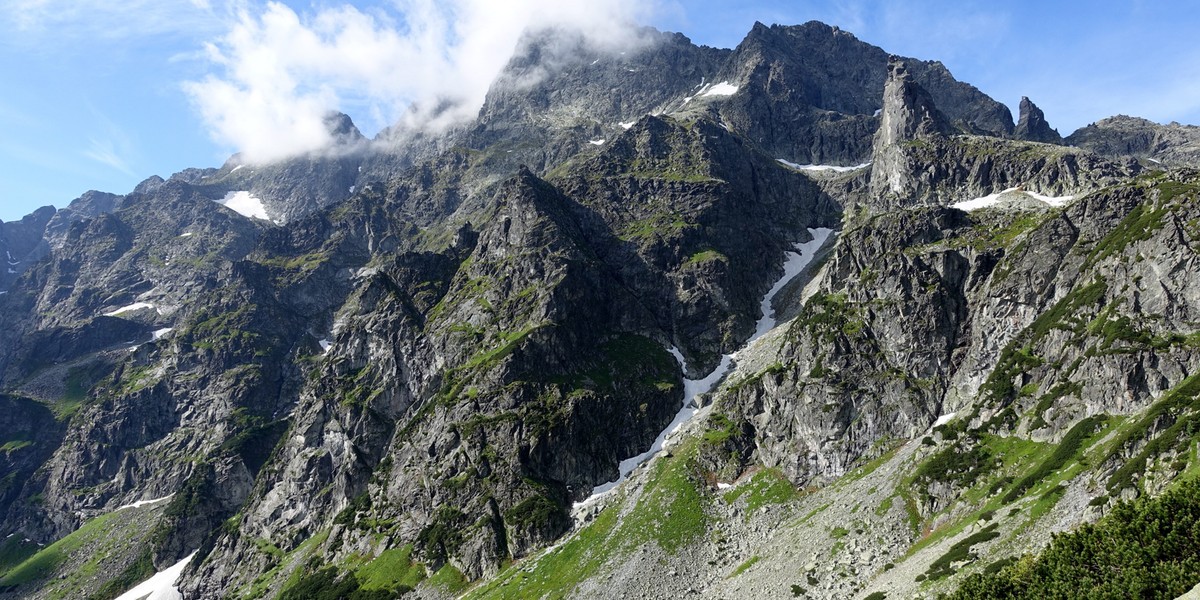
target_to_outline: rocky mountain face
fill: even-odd
[[[903,61],[896,59],[891,64],[885,90],[882,122],[874,137],[869,196],[863,203],[871,208],[888,210],[923,205],[944,205],[1013,188],[1023,188],[1053,196],[1074,195],[1115,183],[1138,173],[1140,166],[1128,157],[1120,161],[1054,144],[1032,143],[991,136],[972,135],[954,127],[935,105],[932,97],[916,82]]]
[[[889,55],[881,49],[862,42],[847,32],[816,22],[790,27],[756,25],[712,81],[727,81],[745,91],[734,95],[717,108],[721,121],[751,138],[774,156],[801,164],[860,164],[870,160],[872,135],[880,127],[881,94],[887,75]],[[1013,130],[1012,117],[1008,109],[967,84],[956,81],[941,63],[909,59],[911,73],[955,122],[970,130],[1006,136]]]
[[[186,598],[597,597],[931,597],[1107,512],[1118,500],[1156,494],[1196,471],[1197,263],[1200,177],[1187,153],[1187,128],[1107,120],[1062,140],[1026,98],[1015,127],[1009,110],[935,63],[894,57],[836,28],[812,23],[791,27],[757,25],[733,51],[698,47],[682,35],[637,31],[619,48],[559,30],[527,35],[473,122],[435,130],[405,122],[367,141],[344,115],[330,115],[333,150],[266,166],[241,161],[149,179],[124,196],[89,192],[62,210],[45,209],[0,229],[11,267],[0,296],[0,384],[0,597],[111,598],[164,570]]]
[[[44,237],[46,226],[55,215],[54,207],[44,207],[16,222],[0,222],[0,248],[5,254],[4,270],[0,275],[0,290],[7,290],[22,272],[42,258],[48,249]]]

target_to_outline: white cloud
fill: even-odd
[[[357,118],[368,132],[394,123],[412,106],[425,107],[432,112],[422,115],[426,127],[440,127],[476,115],[489,86],[511,56],[521,33],[529,27],[563,26],[581,29],[592,43],[614,46],[628,40],[629,23],[645,13],[645,4],[629,0],[604,0],[565,3],[554,0],[448,0],[396,0],[392,9],[363,10],[347,5],[319,8],[314,13],[301,13],[274,1],[257,10],[241,10],[224,36],[207,46],[207,57],[219,72],[184,85],[217,140],[243,152],[250,161],[265,162],[321,149],[331,142],[321,120],[329,110],[341,110]]]

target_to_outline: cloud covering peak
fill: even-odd
[[[593,45],[616,46],[632,39],[632,23],[645,16],[646,3],[629,0],[600,0],[566,3],[553,0],[397,0],[390,5],[365,10],[348,5],[322,7],[303,14],[280,2],[239,10],[225,34],[205,46],[205,57],[216,72],[183,86],[217,141],[240,151],[251,162],[269,162],[326,148],[333,140],[323,120],[332,109],[350,113],[369,133],[393,124],[407,111],[422,106],[436,107],[437,112],[411,119],[432,130],[475,117],[490,85],[511,56],[522,33],[528,29],[559,27],[579,30]]]

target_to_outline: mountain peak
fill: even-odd
[[[936,108],[932,96],[919,84],[913,78],[905,61],[897,57],[893,56],[889,58],[887,79],[884,90],[881,117],[881,125],[876,138],[876,144],[894,144],[915,139],[955,133],[955,129],[947,117]]]
[[[904,60],[892,55],[888,63],[888,73],[883,95],[880,126],[874,137],[871,184],[872,193],[876,196],[894,196],[907,197],[912,191],[906,167],[908,147],[914,142],[927,140],[954,133],[955,129],[948,120],[936,107],[930,94],[913,79]]]
[[[1055,129],[1051,128],[1045,118],[1043,111],[1034,104],[1028,97],[1022,96],[1019,107],[1019,119],[1013,135],[1019,139],[1033,141],[1058,144],[1062,144],[1062,137]]]
[[[335,111],[331,111],[323,117],[323,123],[336,144],[356,143],[365,139],[348,115]]]

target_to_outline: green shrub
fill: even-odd
[[[1175,598],[1191,589],[1200,577],[1200,480],[1191,480],[1157,498],[1143,498],[1115,506],[1111,512],[1094,525],[1086,524],[1073,532],[1057,536],[1039,557],[1028,556],[990,572],[970,575],[949,598],[953,600],[1022,598]]]

